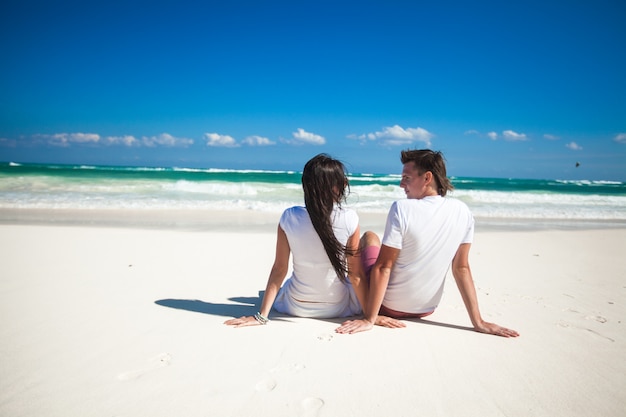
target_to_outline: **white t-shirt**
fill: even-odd
[[[306,207],[297,206],[285,210],[280,219],[280,226],[286,234],[292,254],[293,274],[283,285],[274,304],[274,308],[278,311],[296,316],[307,317],[344,317],[360,313],[360,306],[352,288],[346,279],[346,283],[340,281],[325,251],[320,238],[314,228]],[[350,236],[354,235],[359,223],[358,214],[350,209],[336,208],[332,214],[334,233],[340,243],[345,246]]]
[[[433,196],[420,199],[407,199],[394,202],[389,212],[382,244],[401,250],[390,276],[389,284],[384,297],[383,305],[396,311],[419,314],[433,311],[438,305],[442,296],[446,274],[460,245],[473,242],[474,220],[468,207],[459,200],[437,196]]]

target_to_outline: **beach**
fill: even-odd
[[[447,277],[444,298],[434,314],[423,320],[409,320],[405,329],[376,328],[368,332],[345,336],[333,332],[342,319],[323,320],[288,317],[273,313],[269,325],[235,329],[222,324],[229,318],[256,313],[273,259],[276,221],[269,215],[208,212],[202,228],[185,216],[161,212],[155,221],[138,221],[140,214],[109,210],[109,221],[90,222],[88,214],[59,216],[1,211],[0,248],[2,255],[0,325],[0,415],[5,416],[382,416],[622,416],[626,405],[626,331],[626,261],[623,255],[626,239],[626,227],[546,227],[537,228],[477,227],[470,258],[483,318],[520,331],[520,338],[508,339],[474,333],[451,275]],[[385,216],[366,216],[367,225],[381,234]]]

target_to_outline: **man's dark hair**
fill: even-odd
[[[420,150],[405,150],[401,152],[401,161],[404,165],[409,162],[413,162],[419,174],[421,175],[428,171],[432,173],[436,183],[437,193],[442,196],[445,196],[447,192],[452,190],[454,188],[447,176],[445,161],[442,153],[438,151],[433,151],[429,149],[424,149]]]

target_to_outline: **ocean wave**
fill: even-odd
[[[597,186],[616,185],[618,186],[623,184],[617,181],[597,180],[555,180],[555,182],[562,184],[574,185],[587,186]]]
[[[29,209],[133,209],[152,210],[177,209],[280,212],[290,206],[304,204],[299,174],[293,171],[237,170],[182,168],[117,167],[47,165],[43,166],[12,163],[5,163],[0,168],[0,208]],[[582,181],[464,178],[452,178],[456,188],[449,195],[465,202],[477,217],[494,218],[505,218],[626,220],[626,184],[612,181]],[[399,185],[400,176],[396,174],[349,174],[351,194],[347,197],[347,206],[364,213],[386,213],[393,201],[407,198]]]
[[[209,168],[204,172],[215,173],[227,173],[250,174],[290,174],[288,175],[299,173],[296,171],[288,171],[290,170],[284,171],[265,170],[239,169],[225,169]]]
[[[32,186],[29,191],[4,189],[0,193],[0,208],[29,209],[126,209],[157,210],[178,209],[232,211],[258,211],[279,213],[287,207],[303,204],[302,190],[296,185],[278,186],[271,184],[211,183],[200,183],[185,181],[178,181],[170,184],[143,183],[113,186],[102,184],[96,187],[88,184],[76,185],[71,189]],[[626,220],[626,197],[606,196],[585,196],[521,193],[476,192],[458,190],[450,194],[450,198],[457,198],[466,203],[476,217],[493,218],[567,219]],[[352,194],[348,197],[346,205],[360,212],[386,214],[393,201],[406,198],[399,187],[373,185],[354,188]]]
[[[361,183],[371,183],[376,182],[389,183],[393,183],[399,186],[400,178],[402,178],[398,175],[373,175],[363,176],[362,174],[356,175],[352,175],[348,174],[348,179],[351,185],[357,185]]]

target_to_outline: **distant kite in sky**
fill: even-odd
[[[576,167],[577,169],[580,165],[579,161],[578,163],[577,161],[575,165]]]

